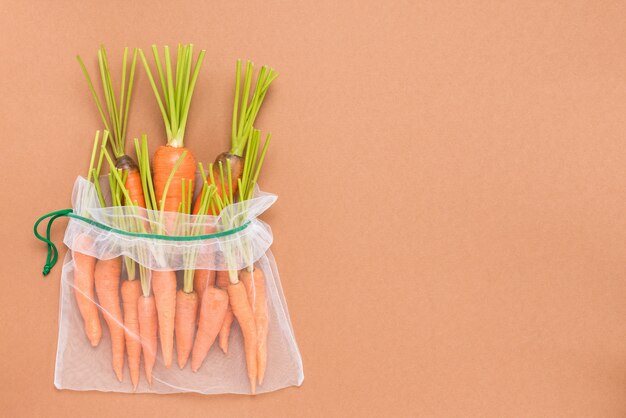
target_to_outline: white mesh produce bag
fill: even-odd
[[[144,374],[144,354],[141,361],[139,384],[135,391],[131,383],[126,354],[124,359],[123,380],[119,382],[112,368],[111,341],[103,310],[96,296],[93,301],[99,308],[102,336],[98,345],[93,348],[85,333],[84,322],[78,307],[74,277],[76,266],[74,253],[80,253],[102,261],[124,257],[143,267],[145,271],[176,271],[178,290],[182,285],[183,269],[197,269],[218,271],[240,270],[252,264],[264,274],[267,303],[267,363],[264,381],[256,387],[256,394],[301,384],[303,380],[302,362],[294,336],[275,261],[269,249],[272,242],[271,228],[257,218],[276,201],[276,196],[257,190],[253,199],[226,207],[218,217],[159,213],[131,207],[100,208],[94,186],[81,176],[75,183],[71,210],[53,212],[39,220],[48,219],[47,237],[38,236],[48,244],[49,255],[44,271],[46,275],[56,260],[56,249],[49,239],[51,222],[62,215],[70,218],[63,241],[69,248],[62,267],[59,331],[54,384],[59,389],[165,393],[192,392],[207,394],[227,393],[250,394],[251,389],[248,377],[241,330],[235,319],[232,326],[227,355],[219,348],[216,338],[198,372],[192,372],[189,360],[182,371],[174,360],[170,368],[165,368],[160,339],[150,387]],[[139,233],[136,227],[139,223],[158,233]],[[122,262],[123,269],[120,284],[128,277],[127,264]],[[179,231],[199,230],[200,234],[176,235]]]

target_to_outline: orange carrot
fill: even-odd
[[[243,336],[245,353],[248,375],[251,387],[251,392],[255,394],[257,375],[257,334],[254,316],[250,304],[248,300],[246,288],[242,282],[238,282],[229,284],[228,289],[229,300],[232,307],[233,314],[238,319]]]
[[[184,146],[184,136],[192,97],[198,75],[206,52],[202,50],[199,54],[194,67],[193,62],[193,45],[179,45],[175,67],[172,66],[169,48],[165,46],[165,73],[162,69],[160,54],[155,44],[152,48],[162,92],[158,88],[147,60],[142,50],[139,51],[164,122],[167,138],[167,144],[158,148],[153,157],[153,179],[157,205],[156,209],[162,212],[177,212],[183,199],[183,186],[189,184],[188,190],[193,190],[196,165],[194,157]],[[158,271],[153,273],[153,287],[158,315],[159,331],[165,366],[171,367],[176,313],[176,276],[174,272],[162,272]],[[176,82],[172,82],[175,74]]]
[[[219,332],[219,346],[225,354],[228,353],[229,343],[229,338],[232,325],[234,319],[233,310],[229,302],[222,326]]]
[[[182,200],[182,183],[189,180],[194,181],[196,165],[195,160],[188,150],[185,159],[172,180],[170,191],[166,199],[162,202],[165,187],[173,167],[186,149],[184,147],[184,136],[192,97],[196,82],[206,51],[201,50],[194,67],[193,62],[193,45],[179,45],[176,61],[173,67],[169,47],[164,46],[165,58],[165,71],[164,73],[158,48],[154,44],[152,48],[158,76],[163,92],[159,91],[148,62],[142,50],[139,52],[162,115],[167,136],[167,145],[159,147],[154,155],[153,162],[154,186],[159,209],[171,212],[177,211]],[[172,82],[175,73],[176,83]]]
[[[215,284],[215,271],[211,270],[196,270],[194,274],[194,290],[197,294],[200,301],[201,301],[205,290]]]
[[[102,328],[100,320],[94,292],[96,258],[80,252],[80,250],[90,248],[94,241],[87,235],[82,234],[76,237],[73,247],[75,249],[72,253],[74,264],[74,281],[73,285],[75,297],[78,307],[84,322],[84,327],[85,333],[92,346],[95,347],[99,344],[102,334]],[[100,131],[96,131],[92,151],[87,179],[88,182],[93,182],[100,204],[104,207],[104,199],[97,185],[100,171],[102,164],[103,156],[101,151],[98,165],[95,164],[97,151],[100,145]],[[108,132],[105,130],[102,145],[106,144],[108,137]]]
[[[194,282],[193,287],[198,296],[198,300],[202,303],[204,291],[208,288],[214,286],[215,282],[215,271],[211,270],[196,270],[194,273]],[[200,317],[200,313],[201,309],[197,309],[197,316],[196,321],[198,324]]]
[[[147,380],[150,386],[152,383],[152,370],[156,359],[157,343],[157,314],[155,300],[154,296],[140,296],[137,302],[139,326],[139,330],[144,359],[144,366]]]
[[[126,155],[123,155],[117,159],[116,168],[122,169],[126,174],[126,179],[124,183],[124,186],[127,191],[131,201],[130,202],[126,201],[125,205],[133,205],[145,208],[146,204],[142,187],[142,182],[140,173],[137,165],[131,158]]]
[[[198,305],[198,296],[194,291],[187,293],[182,289],[177,292],[176,305],[175,328],[176,342],[177,358],[180,369],[184,368],[192,349]]]
[[[118,257],[107,260],[100,260],[96,263],[95,272],[95,287],[102,310],[110,332],[112,349],[112,363],[113,369],[120,383],[123,378],[124,354],[124,332],[122,314],[120,306],[119,291],[119,284],[121,272],[121,259]]]
[[[163,211],[172,212],[177,211],[182,200],[182,183],[191,180],[192,190],[195,177],[196,161],[189,151],[184,148],[165,145],[167,146],[160,146],[155,153],[153,159],[154,185],[157,201],[162,202],[165,187],[175,165],[184,152],[188,151],[179,167],[171,178],[171,183],[167,192],[166,198],[161,207]]]
[[[268,324],[268,316],[267,301],[264,272],[257,267],[251,272],[245,269],[240,272],[240,279],[244,284],[246,288],[249,302],[252,307],[254,316],[257,333],[257,357],[258,379],[259,385],[262,385],[267,363],[267,346]]]
[[[72,254],[74,262],[74,293],[78,307],[84,322],[84,326],[85,334],[94,348],[99,344],[102,334],[101,324],[96,303],[95,305],[94,282],[94,276],[96,260],[94,257],[75,251]],[[81,235],[76,238],[75,245],[77,248],[89,246],[90,238],[86,235]]]
[[[192,352],[192,370],[195,372],[200,368],[219,332],[225,317],[228,305],[228,295],[226,291],[211,286],[205,289],[201,302],[200,315],[198,329]]]
[[[233,312],[229,302],[222,326],[219,332],[219,345],[223,352],[226,353],[228,352],[229,339],[232,323],[234,319]],[[228,275],[228,271],[216,271],[216,284],[220,289],[227,290],[229,284]]]
[[[139,326],[139,332],[144,361],[145,374],[149,385],[152,385],[152,371],[156,359],[157,345],[157,334],[158,326],[156,304],[154,296],[151,293],[151,288],[150,271],[143,265],[139,264],[140,281],[142,294],[137,298],[137,306]],[[135,139],[135,148],[139,165],[138,170],[142,192],[142,196],[145,197],[146,208],[150,210],[156,210],[156,201],[153,190],[152,179],[150,169],[147,137],[144,133],[140,144],[139,139]],[[146,223],[138,223],[139,230],[148,231],[150,226]]]
[[[159,334],[165,367],[170,368],[172,361],[173,343],[174,333],[176,302],[176,274],[172,271],[152,271],[152,284],[156,306],[158,317]]]
[[[141,287],[138,280],[126,280],[122,283],[121,290],[124,312],[124,324],[128,362],[132,384],[134,389],[136,389],[139,381],[139,375],[141,352],[141,342],[139,337],[138,300],[141,295]]]

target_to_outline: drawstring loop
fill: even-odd
[[[44,265],[42,272],[44,276],[48,275],[53,266],[55,265],[58,259],[58,251],[55,245],[51,240],[51,228],[54,221],[60,217],[67,216],[72,213],[72,209],[64,209],[49,213],[41,217],[35,222],[34,229],[35,237],[47,244],[47,253],[46,262]],[[39,224],[48,218],[50,218],[46,228],[46,236],[44,237],[39,234],[38,230]]]

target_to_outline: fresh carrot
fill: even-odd
[[[194,274],[194,283],[193,287],[195,292],[198,294],[198,299],[201,300],[206,289],[215,285],[215,271],[211,270],[196,270]]]
[[[188,293],[181,289],[176,293],[176,320],[175,329],[177,357],[179,368],[183,369],[192,350],[198,306],[198,295],[193,291]]]
[[[213,165],[214,177],[218,177],[220,162],[225,169],[228,160],[231,168],[231,180],[229,188],[233,193],[237,193],[238,181],[242,177],[244,161],[244,150],[260,108],[271,83],[277,78],[278,74],[272,69],[266,66],[262,66],[258,73],[254,89],[250,98],[254,68],[253,62],[247,61],[243,89],[241,89],[241,60],[237,60],[236,67],[236,77],[235,94],[233,106],[231,140],[231,147],[229,151],[223,152],[217,156]],[[216,185],[218,194],[223,197],[222,185],[218,181]],[[197,199],[193,213],[197,213],[199,204]]]
[[[144,360],[144,367],[147,381],[150,386],[152,383],[152,371],[156,360],[158,324],[155,297],[151,294],[150,271],[141,263],[139,269],[142,294],[138,299],[137,304],[139,327],[139,332]],[[156,201],[150,169],[149,155],[146,135],[142,135],[141,145],[138,139],[135,139],[135,145],[143,194],[145,198],[147,209],[153,210],[157,209]],[[147,228],[145,224],[141,223],[139,228]]]
[[[117,257],[109,260],[100,260],[96,263],[95,272],[95,287],[99,302],[102,308],[104,317],[110,331],[112,350],[112,363],[113,369],[120,383],[123,378],[124,354],[124,331],[122,313],[120,308],[119,289],[119,284],[121,272],[121,259]]]
[[[124,309],[124,331],[131,381],[135,390],[138,385],[142,345],[140,336],[138,303],[141,295],[141,282],[135,279],[135,261],[129,258],[125,258],[128,276],[128,280],[122,282],[121,292]],[[123,200],[127,202],[131,214],[136,212],[139,203],[135,198],[133,202],[125,185],[129,172],[117,167],[104,147],[102,151],[109,163],[110,168],[109,179],[113,210],[121,215],[125,213],[121,208]],[[124,215],[116,218],[120,223],[119,227],[125,230],[137,230],[145,232],[145,226],[143,222],[132,218],[127,219]],[[140,266],[140,275],[145,277],[145,272]],[[143,197],[143,189],[140,190]]]
[[[126,280],[122,282],[121,290],[124,312],[124,326],[128,359],[128,364],[133,388],[136,389],[139,381],[139,376],[141,352],[142,348],[139,333],[138,302],[141,295],[141,288],[139,280]]]
[[[144,366],[147,380],[150,385],[152,384],[152,371],[156,359],[157,343],[157,315],[155,299],[153,295],[146,296],[144,291],[144,295],[140,296],[137,301],[138,313],[139,329],[144,359]]]
[[[264,272],[259,268],[253,268],[253,270],[244,269],[240,271],[240,280],[246,288],[249,302],[252,307],[254,316],[257,333],[257,357],[258,379],[259,386],[263,384],[264,377],[267,363],[267,351],[268,319],[267,299]]]
[[[198,371],[204,360],[211,346],[215,340],[221,328],[227,310],[229,298],[227,292],[221,289],[210,286],[203,292],[200,311],[200,316],[196,338],[193,348],[191,365],[194,372]]]
[[[106,52],[103,46],[98,49],[98,61],[106,108],[106,112],[82,60],[79,55],[77,58],[86,78],[102,120],[107,130],[111,133],[112,139],[109,143],[117,162],[110,169],[120,169],[124,172],[127,205],[146,206],[137,165],[132,158],[125,153],[127,126],[138,50],[134,48],[130,70],[127,75],[128,48],[124,49],[122,68],[121,83],[118,101],[115,95]],[[134,389],[138,385],[141,347],[138,337],[137,307],[135,294],[138,293],[139,284],[134,282],[136,265],[134,259],[123,257],[129,279],[122,284],[122,295],[125,307],[124,314],[125,333],[131,379]]]
[[[194,291],[198,294],[198,298],[201,302],[204,291],[209,287],[214,285],[215,283],[216,272],[212,270],[201,269],[199,270],[195,270],[194,275],[194,281],[193,285]],[[209,213],[212,199],[205,203],[209,206],[202,205],[203,196],[206,200],[208,191],[208,181],[202,165],[200,162],[199,168],[206,186],[203,185],[202,191],[196,201],[193,214],[196,215],[205,215]],[[205,234],[211,234],[215,232],[215,227],[211,226],[205,226],[204,231]],[[200,313],[198,310],[198,316]]]
[[[244,348],[247,370],[252,392],[254,394],[256,390],[257,370],[257,363],[256,359],[257,347],[257,334],[255,320],[250,303],[249,303],[246,289],[243,283],[239,280],[238,273],[234,266],[235,248],[226,244],[224,255],[228,269],[228,279],[229,283],[227,289],[230,305],[232,309],[233,315],[237,320],[241,329],[244,341]],[[231,184],[232,174],[229,160],[227,160],[226,169],[227,176],[224,175],[224,171],[221,163],[219,163],[220,182],[223,184],[223,198],[216,194],[215,199],[217,209],[222,213],[222,227],[233,227],[239,220],[235,218],[231,219],[231,213],[222,211],[226,207],[234,202],[232,189],[228,190]],[[216,280],[218,284],[225,275],[218,273]],[[243,192],[240,187],[240,196]],[[212,178],[214,173],[210,171]]]
[[[99,344],[102,334],[102,329],[97,306],[95,302],[94,281],[96,259],[92,256],[83,253],[77,250],[73,250],[72,255],[74,261],[73,286],[75,298],[81,315],[83,319],[85,333],[92,346],[95,347]],[[87,178],[88,183],[93,181],[96,190],[100,190],[95,186],[98,181],[98,177],[102,162],[102,157],[96,166],[95,163],[97,150],[100,146],[100,131],[96,131],[94,140]],[[89,248],[92,244],[92,239],[87,235],[79,235],[74,243],[73,248]],[[106,141],[109,133],[105,131],[103,142]],[[103,198],[99,192],[98,197],[102,204]]]
[[[255,394],[257,374],[257,334],[255,320],[251,307],[248,301],[246,289],[242,282],[238,281],[233,283],[232,279],[228,289],[229,301],[234,315],[237,319],[243,335],[247,369],[252,393]]]
[[[84,326],[85,334],[94,348],[99,344],[102,334],[102,330],[97,307],[95,303],[94,284],[94,276],[96,261],[94,257],[84,254],[79,251],[73,251],[72,255],[74,263],[74,283],[73,287],[76,300],[78,307],[84,322]],[[80,248],[86,248],[91,246],[91,238],[87,235],[80,235],[75,239],[74,246]]]
[[[153,158],[154,184],[157,200],[162,202],[163,196],[163,191],[169,175],[175,162],[176,162],[187,149],[175,147],[170,144],[165,146],[160,146],[155,153]],[[173,179],[172,192],[163,203],[163,210],[170,212],[176,211],[181,202],[182,197],[179,191],[175,191],[181,186],[183,181],[194,181],[195,175],[195,160],[191,153],[187,152],[186,156],[179,170]]]
[[[159,335],[165,368],[170,368],[172,361],[173,345],[176,305],[176,275],[174,271],[152,271],[152,287],[154,294],[158,317]]]
[[[167,368],[171,367],[173,348],[173,343],[175,323],[176,299],[176,275],[174,271],[154,271],[152,274],[152,286],[154,293],[157,311],[159,332],[165,367]],[[167,194],[174,176],[186,157],[187,151],[185,150],[177,161],[176,161],[164,187],[163,198],[161,202],[160,220],[162,225],[164,215],[165,215],[163,202],[167,199]],[[115,202],[116,196],[122,193],[128,198],[128,191],[124,188],[125,181],[120,177],[121,170],[114,168],[112,160],[104,149],[105,155],[112,167],[112,174],[117,180],[117,187],[120,193],[111,192]],[[144,185],[146,184],[145,173],[149,173],[149,161],[147,161],[147,150],[141,151],[136,140],[136,149],[143,168],[142,188],[145,192]],[[150,207],[156,203],[152,194]],[[113,192],[115,187],[115,183],[111,182],[111,188]],[[143,226],[142,222],[138,222],[138,226]],[[117,203],[119,204],[121,200],[119,197]],[[157,233],[162,233],[162,230],[158,230]],[[146,140],[144,135],[144,144],[145,146]],[[151,191],[150,186],[145,187]],[[145,290],[143,296],[147,296]]]
[[[226,291],[214,287],[214,272],[207,270],[199,270],[195,271],[185,270],[185,286],[191,285],[190,281],[190,277],[193,272],[194,286],[198,282],[202,292],[202,296],[198,324],[198,329],[192,352],[192,369],[195,373],[203,362],[221,327],[228,304],[228,297]],[[201,203],[198,215],[206,215],[215,193],[215,185],[208,185],[202,166],[200,166],[200,170],[203,176],[204,183],[202,191],[198,199]],[[205,234],[207,228],[195,228],[194,232],[204,229]]]
[[[259,385],[263,384],[267,361],[267,354],[268,316],[264,274],[261,269],[255,269],[250,248],[245,243],[242,249],[242,254],[250,260],[249,266],[241,271],[238,276],[239,282],[244,284],[246,292],[248,303],[252,310],[256,334],[256,344],[254,348]],[[239,201],[246,209],[246,201],[253,197],[254,190],[271,138],[271,134],[267,137],[260,156],[258,154],[260,139],[260,132],[253,129],[246,148],[246,156],[241,179],[239,183]],[[229,274],[230,283],[229,290],[233,285],[234,281],[237,277],[233,274]],[[233,304],[233,311],[237,317],[237,312]],[[243,325],[238,317],[239,321],[243,331]]]
[[[219,214],[224,207],[233,202],[234,196],[232,190],[228,187],[233,183],[227,180],[232,176],[230,165],[230,160],[226,160],[226,166],[228,175],[224,176],[224,166],[221,161],[217,164],[219,169],[214,171],[213,164],[210,164],[209,169],[210,180],[212,184],[219,184],[224,192],[222,197],[217,192],[214,203],[212,207],[213,214]],[[218,343],[223,352],[227,355],[229,346],[229,338],[234,317],[231,307],[229,303],[222,326],[219,332],[219,339]],[[229,271],[216,271],[216,285],[223,290],[227,291],[229,280],[228,281]],[[218,176],[214,175],[217,171]],[[203,170],[201,171],[204,176]]]
[[[183,284],[183,288],[177,292],[176,297],[175,334],[176,339],[177,361],[181,370],[186,364],[192,349],[198,308],[198,296],[193,287],[193,270],[187,268],[184,272]],[[182,199],[179,211],[183,216],[189,214],[193,191],[191,187],[191,181],[189,180],[185,189],[185,183],[182,183]],[[186,222],[179,223],[178,235],[186,235],[193,234],[195,228],[190,228]],[[196,254],[192,252],[184,255],[185,264],[194,262]]]
[[[152,288],[154,293],[158,319],[159,333],[165,368],[171,367],[173,351],[175,322],[176,306],[176,273],[173,271],[153,271],[152,276]],[[169,190],[174,176],[186,157],[187,152],[186,149],[175,163],[164,187],[163,198],[161,201],[161,221],[163,221],[164,211],[164,202],[168,197]]]
[[[225,354],[228,353],[229,339],[231,329],[234,318],[232,309],[229,303],[227,309],[224,320],[219,332],[219,346]],[[219,288],[227,292],[228,284],[229,284],[228,277],[228,271],[217,271],[216,276],[216,283]]]
[[[124,323],[128,324],[125,329],[128,352],[129,366],[132,382],[135,389],[138,383],[141,351],[144,351],[144,365],[149,385],[152,381],[152,371],[156,356],[157,342],[157,323],[156,300],[150,294],[150,286],[147,268],[139,264],[140,281],[134,280],[134,272],[122,286],[122,293],[124,304]],[[110,165],[112,176],[117,182],[110,180],[112,201],[114,205],[119,208],[123,200],[130,203],[130,213],[136,213],[139,205],[138,200],[132,201],[129,194],[129,190],[125,187],[128,173],[116,167],[105,149],[104,154]],[[147,142],[147,138],[143,134],[141,146],[135,138],[135,148],[140,165],[139,169],[141,193],[147,197],[146,202],[149,210],[156,204],[151,182]],[[148,224],[138,219],[126,221],[121,227],[127,230],[137,230],[145,233]],[[141,251],[140,257],[146,256]]]
[[[196,82],[205,54],[204,50],[200,51],[194,67],[193,63],[193,45],[179,45],[177,55],[176,66],[172,68],[169,46],[164,48],[165,68],[165,75],[162,69],[161,60],[157,47],[153,45],[152,49],[161,86],[163,93],[159,91],[143,51],[139,50],[140,54],[164,121],[167,137],[167,145],[159,147],[154,155],[153,161],[154,183],[156,198],[163,210],[170,212],[176,212],[182,200],[182,183],[191,180],[193,189],[196,164],[193,155],[184,148],[184,135],[192,97]],[[165,187],[173,167],[183,154],[187,155],[173,179],[172,190],[165,200],[164,195]]]

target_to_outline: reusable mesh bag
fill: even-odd
[[[147,272],[145,283],[150,287],[150,273],[156,271],[176,271],[177,287],[181,289],[184,270],[235,271],[253,265],[262,272],[265,279],[268,319],[267,344],[267,365],[263,382],[256,387],[256,393],[268,392],[303,383],[302,361],[294,336],[275,261],[269,249],[272,242],[271,228],[257,218],[275,202],[277,196],[256,190],[252,199],[225,207],[219,216],[198,216],[155,212],[133,207],[100,207],[94,185],[80,176],[75,183],[72,200],[73,209],[53,212],[41,218],[35,226],[35,234],[48,245],[48,258],[43,272],[47,274],[56,261],[57,251],[50,239],[51,222],[62,216],[70,217],[63,243],[69,248],[62,267],[59,330],[54,384],[58,389],[164,393],[193,392],[205,394],[231,393],[250,394],[251,389],[247,371],[242,332],[236,320],[232,324],[227,355],[219,348],[216,338],[198,372],[191,371],[191,355],[182,371],[176,363],[176,347],[173,354],[174,360],[170,368],[165,368],[160,337],[150,386],[144,373],[144,354],[141,360],[139,383],[135,391],[131,382],[126,356],[124,363],[123,380],[119,382],[112,368],[111,338],[104,317],[109,314],[98,303],[97,296],[93,301],[98,306],[103,337],[95,348],[85,334],[84,322],[78,307],[74,279],[77,253],[101,260],[120,259],[123,267],[120,285],[129,275],[129,269],[136,268]],[[151,231],[158,230],[161,234],[139,233],[133,226],[147,225]],[[37,232],[38,224],[48,219],[45,238]],[[175,235],[180,231],[200,230],[199,234]],[[103,192],[107,195],[106,183],[101,181]],[[256,294],[253,278],[251,295]],[[141,337],[130,331],[132,339]]]

